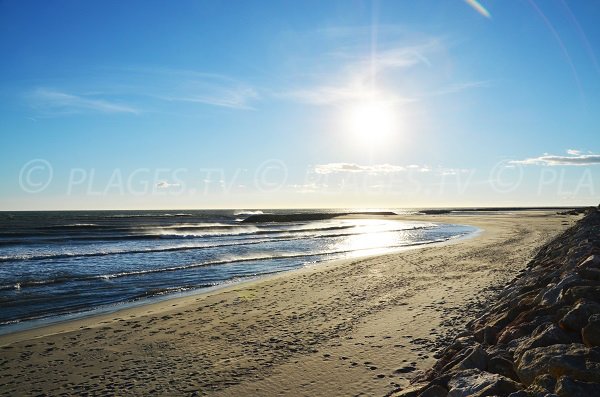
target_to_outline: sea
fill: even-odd
[[[476,232],[475,228],[463,225],[403,221],[358,214],[365,211],[337,210],[250,210],[95,211],[0,212],[0,333],[34,324],[125,307],[132,304],[148,302],[153,299],[200,292],[267,275],[320,264],[326,261],[386,253],[463,237]],[[341,211],[357,214],[352,216],[311,221],[274,221],[247,223],[245,219],[256,214],[337,213]],[[412,211],[392,209],[395,213],[404,214]]]

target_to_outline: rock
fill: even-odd
[[[449,388],[448,397],[466,397],[502,395],[507,395],[513,392],[520,390],[521,386],[517,383],[507,378],[497,374],[492,374],[475,369],[471,369],[457,373],[451,379],[448,384]]]
[[[446,397],[448,393],[448,390],[441,386],[437,385],[432,385],[420,394],[419,395],[418,397]]]
[[[498,337],[497,343],[506,344],[513,340],[532,334],[534,330],[542,324],[552,322],[552,316],[548,315],[546,316],[539,316],[528,322],[524,322],[518,323],[516,321],[510,325],[506,327]]]
[[[576,286],[570,287],[563,291],[559,297],[560,301],[568,304],[572,304],[581,299],[591,300],[596,302],[600,301],[600,286],[595,285],[593,286]]]
[[[425,383],[421,383],[417,384],[414,384],[405,389],[399,390],[396,391],[389,394],[390,397],[417,397],[425,390],[429,387],[429,385]]]
[[[589,382],[600,382],[600,348],[591,349],[579,344],[574,344],[575,348],[568,349],[562,354],[549,357],[547,363],[547,372],[556,378],[563,376],[568,376],[574,379]]]
[[[508,397],[532,397],[532,395],[523,390],[519,390],[521,391],[514,392],[508,395]]]
[[[578,283],[582,280],[577,274],[573,274],[564,278],[554,285],[550,286],[542,296],[540,304],[543,306],[549,306],[553,305],[557,303],[562,290],[567,287],[574,285]]]
[[[594,314],[600,313],[600,304],[592,301],[578,301],[574,307],[559,321],[559,326],[563,329],[570,331],[579,332],[588,322],[589,317]]]
[[[535,378],[533,382],[526,390],[528,392],[532,394],[537,393],[544,395],[554,392],[556,384],[556,379],[550,375],[546,374],[539,376]]]
[[[520,381],[514,369],[513,362],[507,358],[501,356],[497,356],[492,358],[488,361],[487,368],[487,372],[495,373],[506,377],[511,379],[515,381]]]
[[[590,268],[586,269],[581,269],[577,272],[580,277],[587,280],[600,281],[600,269],[594,268]]]
[[[593,347],[600,346],[600,314],[595,314],[589,317],[588,323],[581,331],[582,339],[584,344],[589,347]]]
[[[562,344],[567,344],[573,342],[574,339],[556,325],[552,323],[539,325],[535,330],[530,338],[526,338],[521,342],[520,342],[515,350],[514,355],[517,359],[526,351],[533,348],[547,346]]]
[[[592,396],[600,396],[600,384],[580,381],[578,381],[566,376],[562,376],[557,382],[555,393],[560,397],[569,397]]]
[[[590,255],[576,267],[577,270],[588,269],[600,269],[600,255]]]
[[[562,357],[568,353],[572,355],[584,355],[589,353],[590,349],[580,344],[562,344],[535,348],[524,352],[516,362],[515,370],[519,378],[524,385],[529,386],[537,376],[547,374],[549,369],[548,366],[550,359],[556,356]]]
[[[486,351],[479,345],[469,348],[465,355],[465,358],[453,367],[453,371],[454,370],[478,369],[482,370],[486,369],[488,358]]]

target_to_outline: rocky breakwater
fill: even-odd
[[[438,360],[431,370],[416,375],[408,388],[390,393],[396,397],[420,396],[425,397],[502,396],[518,397],[559,396],[600,396],[600,209],[593,208],[574,226],[542,248],[536,256],[519,275],[501,291],[481,316],[468,324],[467,331],[461,333],[437,356]]]

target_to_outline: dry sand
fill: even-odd
[[[383,395],[398,386],[406,385],[412,373],[432,365],[434,352],[481,309],[481,304],[522,269],[540,246],[572,224],[578,217],[538,211],[504,214],[398,217],[402,219],[475,225],[483,230],[478,236],[446,244],[378,256],[326,263],[202,294],[176,299],[0,337],[0,394],[9,396],[24,395],[147,395],[287,396]]]

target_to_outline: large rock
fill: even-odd
[[[514,355],[517,360],[524,352],[533,348],[547,346],[562,344],[567,344],[573,342],[573,338],[553,323],[546,324],[543,324],[537,327],[529,338],[524,338],[523,342],[520,342],[514,352]]]
[[[561,358],[569,355],[575,357],[585,357],[590,354],[592,349],[590,349],[581,344],[562,344],[543,347],[538,347],[524,352],[521,357],[517,360],[515,369],[518,376],[522,383],[528,386],[532,383],[537,376],[543,375],[549,373],[549,362],[555,357]]]
[[[542,295],[540,304],[544,306],[550,306],[558,303],[561,292],[566,288],[581,283],[582,279],[576,274],[571,274],[561,280],[557,283],[549,287]]]
[[[412,384],[408,387],[403,389],[398,389],[388,395],[391,397],[417,397],[430,386],[428,383],[415,383],[417,384]]]
[[[420,394],[419,395],[418,397],[446,397],[448,393],[447,389],[439,385],[432,385]]]
[[[580,301],[558,322],[561,328],[569,331],[580,332],[583,327],[587,325],[589,317],[594,314],[600,313],[600,303],[589,301]]]
[[[552,322],[553,315],[546,315],[533,318],[531,321],[518,323],[516,321],[505,328],[499,335],[497,339],[497,343],[502,344],[506,344],[513,340],[532,334],[534,330],[542,324]]]
[[[578,346],[582,346],[574,349],[569,349],[561,355],[555,355],[548,358],[547,365],[548,373],[557,378],[564,376],[568,376],[578,380],[590,382],[600,382],[600,348],[592,349],[587,348],[582,345]]]
[[[574,286],[568,288],[562,292],[560,297],[560,301],[568,304],[572,304],[581,299],[596,301],[596,302],[600,301],[600,286],[596,285],[590,285],[586,286]]]
[[[454,375],[448,383],[449,390],[448,397],[478,397],[500,395],[507,395],[522,388],[519,384],[507,378],[497,374],[493,374],[475,369],[460,372]]]
[[[600,269],[594,268],[585,268],[587,269],[582,269],[578,270],[578,273],[580,277],[587,280],[600,281]]]
[[[569,377],[563,376],[558,381],[555,390],[555,394],[561,397],[565,397],[600,396],[600,384],[596,383],[584,382],[575,380]]]
[[[600,255],[590,255],[576,267],[577,270],[588,269],[600,269]]]
[[[488,362],[487,367],[487,372],[495,373],[506,377],[516,381],[520,381],[514,369],[513,362],[508,358],[501,356],[496,356],[491,358]]]
[[[479,344],[470,348],[466,352],[465,357],[452,368],[453,370],[457,370],[459,371],[469,369],[476,369],[485,370],[487,366],[488,356],[486,352]]]
[[[545,374],[539,376],[535,378],[533,382],[525,391],[530,394],[538,394],[545,395],[549,393],[553,393],[555,389],[556,383],[556,379],[550,375]]]
[[[596,314],[589,317],[588,323],[581,331],[582,338],[583,342],[586,346],[593,347],[600,346],[600,314]]]

